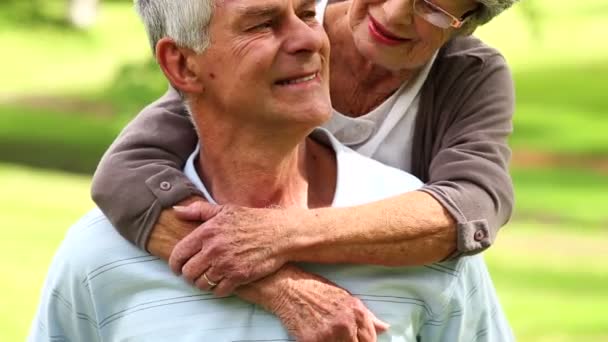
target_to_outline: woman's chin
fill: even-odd
[[[411,70],[418,69],[424,66],[432,57],[434,53],[417,54],[410,48],[404,46],[400,49],[392,48],[383,47],[368,41],[357,44],[357,49],[360,55],[369,62],[390,71]]]

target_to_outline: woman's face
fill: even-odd
[[[413,1],[423,1],[421,0],[352,0],[349,12],[349,22],[353,33],[355,44],[360,54],[372,62],[387,69],[395,71],[406,69],[416,69],[425,65],[432,57],[436,51],[457,32],[452,28],[444,29],[437,27],[415,14],[413,8]],[[431,0],[432,3],[442,8],[456,17],[460,17],[476,7],[476,0]]]

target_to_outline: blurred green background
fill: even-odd
[[[516,82],[517,96],[515,131],[511,141],[514,152],[512,173],[516,187],[517,205],[513,220],[502,230],[496,245],[485,254],[504,307],[519,341],[608,341],[608,133],[608,45],[603,37],[608,19],[608,3],[604,0],[569,1],[525,0],[522,3],[478,31],[477,35],[503,52],[511,65]],[[68,227],[93,205],[89,197],[90,176],[99,158],[126,122],[144,106],[164,92],[166,83],[150,56],[145,35],[129,0],[101,1],[96,21],[87,29],[74,27],[75,20],[66,20],[67,0],[1,0],[0,5],[0,73],[4,80],[0,85],[0,213],[4,227],[0,247],[0,267],[3,271],[0,286],[0,341],[22,341],[26,336],[50,259]]]

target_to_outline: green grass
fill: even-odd
[[[39,298],[40,289],[52,256],[68,227],[89,208],[93,206],[89,198],[89,177],[69,175],[56,172],[43,172],[21,167],[10,166],[2,164],[0,168],[0,185],[2,192],[0,199],[0,216],[3,222],[3,237],[0,241],[0,262],[3,273],[0,291],[0,341],[24,341]]]
[[[608,106],[608,99],[605,95],[606,87],[604,80],[608,79],[608,63],[598,63],[594,63],[571,66],[566,65],[550,67],[539,67],[532,70],[519,71],[515,73],[517,104],[515,119],[515,132],[511,140],[513,149],[533,150],[557,153],[608,157],[608,140],[605,133],[608,129],[608,121],[604,119]]]
[[[92,174],[99,160],[122,126],[122,122],[115,122],[107,118],[97,118],[77,113],[66,113],[9,107],[0,107],[0,155],[6,160],[41,167],[63,169]]]
[[[608,250],[605,246],[608,241],[608,231],[582,231],[572,225],[570,230],[547,225],[513,223],[504,228],[496,245],[489,250],[486,257],[503,306],[514,329],[519,341],[605,341],[608,337],[608,316],[601,313],[608,303]]]
[[[515,219],[536,222],[550,222],[558,226],[562,226],[568,230],[574,226],[582,230],[605,230],[608,226],[608,214],[605,207],[608,202],[608,177],[604,174],[583,169],[563,168],[541,168],[537,169],[515,168],[512,172],[516,193],[516,200]]]

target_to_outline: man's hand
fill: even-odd
[[[288,248],[289,239],[276,223],[284,213],[280,210],[243,208],[229,205],[216,206],[205,202],[196,202],[186,207],[174,207],[179,219],[205,222],[176,245],[169,259],[169,265],[174,272],[183,276],[202,290],[213,290],[216,295],[221,296],[232,293],[237,287],[258,280],[275,272],[288,261],[285,252]]]
[[[353,341],[362,342],[376,342],[378,334],[388,330],[389,325],[381,321],[356,298],[351,295],[345,290],[323,278],[303,271],[291,265],[286,265],[273,275],[257,282],[237,289],[236,293],[243,299],[257,303],[276,315],[281,321],[283,325],[298,342],[349,342]],[[273,300],[260,303],[260,297],[272,297]]]

